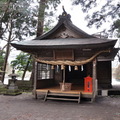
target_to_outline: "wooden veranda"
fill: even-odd
[[[35,90],[36,95],[36,99],[37,99],[39,95],[44,95],[44,99],[45,101],[50,99],[54,100],[52,99],[59,100],[63,100],[74,101],[78,101],[78,103],[80,103],[80,99],[83,98],[92,98],[93,94],[92,92],[85,92],[83,87],[76,85],[72,85],[72,86],[71,90],[63,91],[61,90],[60,86],[55,86],[46,88],[38,89]]]

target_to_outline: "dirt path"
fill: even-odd
[[[31,94],[29,93],[24,93],[24,94],[16,96],[6,96],[0,95],[0,120],[120,120],[120,96],[108,97],[101,97],[97,98],[96,102],[92,103],[92,104],[87,101],[82,101],[81,104],[79,104],[75,102],[54,101],[51,101],[49,100],[45,102],[41,99],[35,100]]]

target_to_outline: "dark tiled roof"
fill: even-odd
[[[22,41],[18,43],[10,43],[14,46],[17,46],[18,48],[18,46],[22,48],[27,47],[33,48],[37,47],[36,48],[38,47],[41,48],[46,47],[50,48],[51,46],[51,48],[64,47],[64,48],[71,47],[71,48],[76,46],[77,48],[77,46],[82,47],[97,47],[99,46],[104,47],[110,45],[114,46],[114,45],[116,42],[116,40],[104,39],[95,38],[79,39],[70,38],[66,39],[57,39],[41,40],[36,40],[26,41]]]
[[[59,20],[57,25],[51,30],[47,33],[43,35],[32,40],[19,42],[17,43],[11,43],[12,46],[20,50],[31,48],[35,48],[39,49],[44,48],[95,48],[100,47],[98,48],[103,47],[114,47],[114,46],[116,42],[116,40],[104,39],[97,38],[93,36],[88,34],[80,29],[74,25],[72,23],[70,19],[70,15],[65,12],[63,12],[63,13],[60,17],[59,15]],[[80,36],[81,37],[73,38],[56,38],[52,39],[51,35],[52,37],[56,32],[57,31],[62,28],[60,27],[63,26],[68,29],[72,31],[78,35],[76,36]]]
[[[50,35],[55,34],[58,29],[62,26],[64,26],[69,29],[73,31],[77,34],[81,36],[82,34],[83,38],[96,38],[93,36],[88,34],[79,28],[74,25],[70,20],[63,18],[65,19],[59,20],[58,24],[53,28],[53,29],[39,37],[37,37],[33,40],[47,39],[49,39]]]

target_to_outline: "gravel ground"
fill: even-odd
[[[55,101],[53,101],[49,100],[45,102],[40,98],[36,100],[32,95],[31,93],[23,93],[23,94],[16,96],[6,96],[0,95],[0,120],[120,120],[120,96],[102,97],[97,98],[96,102],[92,103],[91,103],[88,101],[81,101],[81,105],[76,102]]]

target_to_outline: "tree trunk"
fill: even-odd
[[[46,2],[47,4],[46,0],[40,0],[39,5],[38,19],[37,32],[37,37],[41,35],[42,35],[43,31],[44,21],[44,17],[46,5]]]
[[[1,70],[6,71],[7,64],[10,50],[10,44],[12,33],[12,20],[10,26],[9,36],[7,42],[6,52],[5,57],[4,64],[3,65],[3,69]],[[3,72],[2,77],[2,82],[4,82],[5,72]]]
[[[33,57],[33,61],[32,65],[33,63],[32,67],[33,67],[31,74],[30,80],[33,86],[34,84],[34,77],[35,65],[35,61]]]
[[[28,61],[24,71],[22,77],[22,82],[24,80],[28,67],[30,63],[30,60],[32,56],[31,54],[28,59]]]
[[[42,35],[43,33],[44,21],[45,7],[46,9],[47,0],[40,0],[39,5],[38,19],[37,32],[37,37]],[[32,71],[30,80],[32,80],[33,85],[34,83],[34,77],[35,65],[34,67],[35,62],[33,59],[33,70]]]

